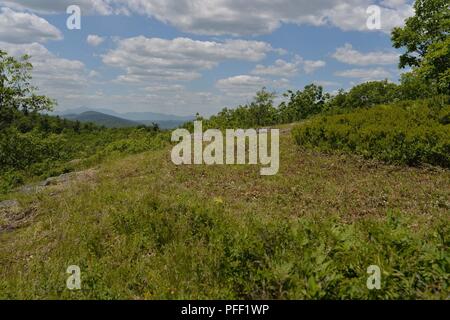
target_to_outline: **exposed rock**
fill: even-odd
[[[71,177],[75,174],[73,174],[67,173],[69,174],[64,174],[57,177],[52,177],[47,179],[39,184],[39,186],[45,186],[43,187],[55,185],[66,184],[70,181]]]
[[[8,209],[20,207],[20,205],[18,201],[16,200],[8,200],[0,202],[0,209]]]
[[[67,186],[70,182],[75,181],[94,181],[96,174],[96,172],[93,168],[88,170],[82,171],[63,174],[59,176],[55,177],[51,177],[39,183],[30,185],[26,185],[20,188],[19,192],[26,194],[30,194],[39,192],[49,187],[63,187]]]
[[[40,191],[45,188],[43,186],[35,185],[24,185],[26,186],[22,186],[18,191],[21,193],[25,194],[29,194],[36,193]]]

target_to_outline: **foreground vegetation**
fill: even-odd
[[[450,263],[448,254],[449,234],[448,216],[450,192],[448,185],[450,174],[447,170],[404,168],[380,164],[345,155],[327,155],[298,149],[287,134],[282,136],[280,173],[275,177],[261,178],[258,168],[250,166],[176,166],[170,163],[170,148],[106,162],[89,181],[78,181],[63,189],[56,186],[35,195],[10,195],[19,199],[23,210],[31,208],[32,218],[16,231],[0,233],[0,298],[131,299],[166,299],[243,298],[260,299],[345,298],[448,299]],[[65,286],[67,266],[80,265],[82,272],[82,291],[70,292]],[[374,264],[382,268],[382,290],[369,291],[366,286],[367,267]]]

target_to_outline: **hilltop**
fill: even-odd
[[[162,129],[172,129],[196,118],[193,116],[180,116],[149,112],[133,112],[119,113],[109,109],[103,108],[93,108],[81,107],[79,108],[69,109],[64,111],[54,112],[51,114],[58,115],[71,120],[78,120],[84,122],[91,122],[100,125],[104,125],[108,127],[126,127],[142,125],[142,124],[150,126],[156,123]]]
[[[119,128],[136,127],[140,125],[139,123],[117,117],[98,112],[92,111],[88,111],[80,114],[72,114],[64,115],[63,118],[74,121],[79,121],[83,123],[93,123],[97,125],[102,126],[109,128]]]
[[[389,165],[351,155],[324,154],[297,147],[288,129],[283,129],[281,139],[281,167],[278,176],[261,177],[257,166],[176,166],[170,162],[170,144],[157,150],[120,158],[110,158],[87,173],[81,172],[68,181],[55,182],[35,193],[19,193],[8,195],[22,220],[14,222],[16,227],[0,230],[0,298],[129,299],[197,299],[250,298],[254,299],[351,298],[447,298],[448,282],[448,209],[450,171],[434,167],[416,168]],[[383,288],[379,292],[366,289],[367,268],[375,263],[383,269]],[[80,265],[83,290],[71,292],[65,288],[68,265]],[[8,209],[0,209],[2,225],[8,224]]]

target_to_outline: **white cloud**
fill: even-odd
[[[287,62],[281,59],[275,60],[275,64],[270,66],[258,65],[255,68],[252,72],[252,74],[257,75],[279,76],[284,77],[290,77],[295,76],[299,73],[300,63],[301,62],[297,61]]]
[[[71,0],[0,0],[0,5],[4,5],[13,8],[22,10],[26,9],[34,12],[47,14],[66,13],[66,9],[71,5],[79,5],[83,13],[109,15],[119,11],[115,10],[111,0],[79,0],[75,1]]]
[[[355,78],[367,81],[372,80],[377,80],[389,78],[393,75],[389,72],[389,71],[383,68],[374,68],[370,69],[353,69],[342,71],[336,72],[335,75],[337,76],[349,78]]]
[[[88,35],[87,39],[87,43],[92,46],[98,46],[104,42],[105,40],[106,39],[97,35]]]
[[[327,64],[325,62],[320,60],[316,61],[309,60],[305,60],[297,54],[291,62],[280,59],[275,61],[274,65],[267,66],[261,65],[257,65],[251,73],[254,75],[264,75],[269,76],[288,77],[292,77],[297,75],[302,71],[308,74],[313,72],[317,69],[325,66]]]
[[[289,80],[283,78],[279,80],[272,80],[264,78],[258,76],[242,75],[235,76],[218,80],[216,84],[217,88],[227,95],[230,95],[236,97],[244,97],[249,98],[254,96],[257,91],[264,87],[269,88],[269,90],[276,89],[282,90],[286,89],[289,85]]]
[[[139,37],[118,40],[116,49],[110,51],[103,56],[103,62],[108,65],[124,69],[126,73],[119,77],[118,81],[136,83],[146,81],[150,79],[171,80],[192,80],[201,76],[200,71],[214,68],[221,62],[227,60],[239,60],[256,62],[266,57],[267,53],[274,51],[270,44],[258,41],[228,40],[224,42],[202,41],[197,41],[187,38],[178,38],[171,40],[139,36]]]
[[[345,30],[354,30],[367,31],[366,23],[368,16],[366,12],[367,8],[374,3],[370,0],[344,0],[340,1],[332,0],[262,0],[252,1],[230,0],[116,0],[121,3],[126,4],[131,11],[140,14],[144,13],[166,23],[170,24],[184,31],[200,34],[213,35],[222,35],[226,34],[239,35],[268,34],[279,28],[282,23],[288,23],[317,25],[333,25]],[[409,16],[413,13],[411,5],[394,0],[386,1],[386,7],[382,7],[382,29],[387,32],[395,26],[402,24],[405,17]]]
[[[333,56],[336,59],[341,62],[352,65],[366,66],[371,65],[392,65],[398,63],[399,59],[399,54],[395,52],[389,51],[378,51],[374,52],[362,53],[354,49],[351,44],[345,44],[345,46],[337,49]]]
[[[341,85],[341,83],[333,81],[319,80],[315,81],[313,83],[319,86],[326,87],[336,87]]]
[[[0,41],[15,43],[44,42],[51,40],[59,40],[63,38],[62,34],[59,30],[44,19],[33,14],[14,11],[8,8],[1,8],[0,15]]]
[[[304,63],[304,69],[307,74],[313,73],[314,72],[318,69],[326,66],[326,64],[324,61],[320,60],[315,61],[313,60],[305,60]]]
[[[407,1],[405,0],[384,0],[380,3],[385,7],[392,8],[396,8],[401,7],[407,4]]]
[[[151,93],[160,93],[164,92],[169,93],[177,92],[183,90],[185,90],[185,87],[183,85],[177,84],[153,84],[150,86],[146,86],[148,87],[144,88],[145,91]]]
[[[350,31],[354,30],[359,31],[368,31],[367,24],[367,20],[369,16],[367,13],[367,8],[374,2],[361,0],[358,5],[347,1],[339,1],[334,7],[327,10],[325,14],[329,23],[336,26],[345,31]],[[414,11],[412,6],[408,4],[404,4],[394,8],[388,7],[380,7],[381,11],[381,31],[388,33],[395,27],[404,25],[405,19],[413,15]]]
[[[26,54],[31,55],[31,62],[34,66],[32,73],[33,79],[33,83],[38,86],[41,92],[59,100],[64,101],[66,95],[78,93],[79,95],[89,84],[89,72],[81,61],[60,58],[54,55],[50,52],[42,45],[37,43],[23,44],[13,44],[0,42],[0,48],[4,49],[9,55],[17,57]]]
[[[366,23],[368,16],[365,9],[374,4],[372,0],[269,0],[244,1],[240,0],[78,0],[77,4],[81,6],[83,12],[101,14],[127,14],[131,13],[147,15],[174,26],[184,31],[198,34],[213,35],[250,35],[271,33],[285,23],[320,25],[331,25],[346,30],[352,30],[367,31]],[[405,18],[413,14],[412,6],[408,2],[401,0],[385,0],[380,3],[382,7],[382,30],[388,32],[395,26],[402,25]],[[0,2],[14,8],[24,8],[38,12],[53,13],[57,12],[62,13],[69,5],[73,4],[73,0],[4,0]]]

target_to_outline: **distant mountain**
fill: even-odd
[[[87,121],[94,122],[90,118],[89,113],[94,112],[92,113],[102,114],[105,116],[109,116],[117,118],[121,120],[130,121],[134,126],[138,124],[152,125],[154,123],[158,124],[161,129],[173,129],[178,127],[184,123],[194,120],[195,116],[180,116],[149,112],[134,112],[120,113],[104,108],[95,108],[81,107],[79,108],[70,109],[62,112],[56,112],[53,114],[71,119],[66,116],[72,117],[71,118],[87,114],[88,112],[88,117]],[[125,126],[131,126],[130,124]]]
[[[140,122],[145,121],[181,121],[185,122],[194,120],[196,118],[193,116],[180,116],[172,115],[150,112],[135,112],[119,113],[109,109],[103,108],[95,108],[81,107],[58,112],[54,113],[58,115],[72,114],[76,114],[78,115],[89,111],[98,112],[128,120]]]
[[[121,118],[99,112],[91,111],[87,111],[80,114],[69,114],[61,116],[69,120],[84,122],[82,123],[90,122],[98,125],[103,126],[110,128],[116,128],[135,127],[141,124],[136,122],[135,122]]]

